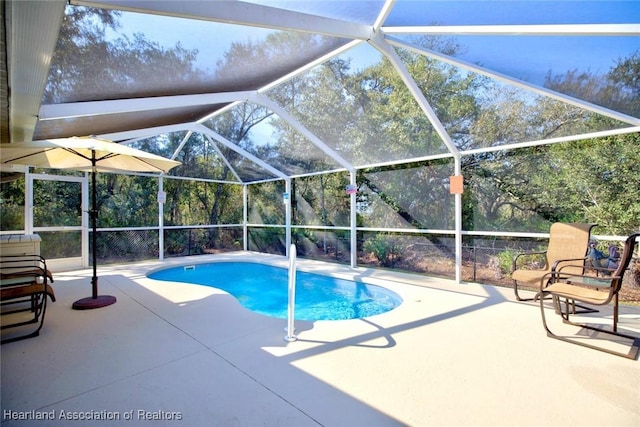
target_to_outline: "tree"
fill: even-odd
[[[20,173],[20,178],[16,179],[12,176],[6,181],[2,180],[0,183],[0,230],[21,230],[25,228],[24,218],[25,198],[25,182],[24,175]]]
[[[607,76],[611,86],[615,88],[614,93],[618,94],[615,101],[611,102],[611,107],[627,113],[635,117],[640,116],[640,48],[628,57],[619,59],[617,63],[610,71]]]
[[[566,212],[579,212],[581,221],[597,223],[599,234],[614,234],[626,235],[640,228],[640,203],[637,197],[640,186],[640,134],[632,133],[593,140],[576,142],[552,147],[552,152],[558,163],[567,165],[554,184],[561,190],[557,201],[560,209]]]
[[[628,57],[619,59],[606,74],[599,74],[591,72],[580,72],[574,69],[569,71],[563,75],[553,75],[549,72],[546,78],[545,86],[557,91],[563,93],[636,117],[640,116],[640,49],[632,53]]]
[[[121,12],[75,6],[69,6],[63,21],[43,98],[43,103],[54,103],[127,98],[134,88],[138,96],[167,95],[181,93],[206,82],[206,75],[194,65],[198,50],[186,50],[179,43],[171,48],[164,48],[157,44],[148,40],[142,34],[135,34],[132,40],[123,36],[116,39],[107,39],[106,34],[107,27],[117,32]]]
[[[638,204],[628,195],[637,193],[638,155],[636,134],[583,141],[477,154],[464,157],[463,169],[468,190],[465,194],[465,217],[474,223],[465,222],[465,228],[527,230],[547,230],[549,222],[562,221],[567,222],[578,221],[599,223],[599,232],[626,234],[638,227]],[[539,96],[530,96],[514,90],[495,92],[482,107],[482,112],[473,132],[478,141],[494,141],[499,144],[535,140],[612,128],[621,125],[614,120]],[[637,81],[633,75],[640,58],[635,54],[621,61],[605,76],[574,71],[548,79],[547,84],[555,90],[585,99],[598,99],[603,103],[625,98],[630,94],[637,93]]]

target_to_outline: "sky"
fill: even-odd
[[[445,25],[485,25],[544,24],[577,24],[600,23],[640,23],[640,0],[540,0],[534,1],[520,0],[398,0],[385,24],[389,26],[402,25],[418,25],[427,22]]]
[[[263,40],[272,30],[257,28],[250,28],[234,25],[224,24],[162,16],[154,16],[129,12],[124,12],[119,20],[122,25],[119,32],[129,37],[136,33],[143,33],[147,39],[157,42],[161,46],[167,48],[174,47],[178,42],[185,48],[191,50],[199,50],[198,64],[201,69],[212,71],[215,66],[215,60],[219,59],[223,53],[227,51],[232,41]],[[113,32],[109,32],[108,37],[117,37]]]
[[[549,70],[558,75],[573,69],[594,72],[606,72],[618,58],[625,57],[640,49],[640,37],[595,37],[531,37],[465,36],[456,38],[458,42],[468,48],[462,59],[508,74],[515,73],[517,78],[540,85]],[[432,15],[436,22],[451,25],[488,23],[493,24],[613,22],[617,23],[632,22],[640,25],[640,0],[622,1],[493,1],[434,1],[398,0],[388,20],[389,26],[401,23],[425,23]],[[217,60],[221,59],[233,41],[250,41],[257,42],[264,39],[273,30],[134,13],[123,13],[121,19],[122,27],[121,32],[130,36],[135,32],[143,33],[147,39],[155,41],[164,47],[173,47],[179,42],[185,49],[198,49],[198,67],[213,72]],[[353,69],[360,69],[380,60],[380,55],[372,49],[358,48],[351,53]],[[336,14],[338,19],[345,11],[335,5],[368,4],[363,2],[329,2],[326,15]]]
[[[618,60],[640,51],[640,37],[598,36],[456,36],[454,40],[466,50],[457,57],[467,62],[538,85],[543,85],[548,73],[557,76],[574,70],[596,74],[604,74],[612,68]],[[490,0],[476,1],[398,0],[384,25],[461,25],[540,24],[631,23],[640,26],[640,0],[535,1],[515,0],[504,1]],[[217,61],[222,60],[233,42],[248,42],[259,43],[275,30],[128,12],[123,12],[120,21],[122,25],[120,32],[130,37],[135,33],[142,33],[147,39],[169,49],[179,43],[185,49],[198,51],[197,67],[210,72],[215,70]],[[325,7],[324,16],[342,20],[350,10],[359,16],[354,20],[374,19],[382,5],[383,1],[342,0],[319,2],[315,12]],[[381,54],[368,44],[363,43],[340,56],[344,59],[349,58],[354,72],[381,61]],[[255,129],[254,139],[269,141],[272,130],[266,121],[264,126]],[[284,2],[293,9],[299,5],[308,6],[310,1],[302,2]],[[364,5],[375,8],[375,13],[363,10]],[[279,3],[269,0],[260,0],[261,4]],[[409,37],[396,35],[400,39]]]

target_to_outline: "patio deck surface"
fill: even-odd
[[[400,426],[640,426],[640,362],[548,338],[543,329],[538,304],[515,302],[511,289],[473,284],[457,284],[450,280],[348,267],[298,259],[299,270],[328,272],[384,285],[402,295],[403,304],[391,312],[360,320],[296,322],[297,342],[284,341],[286,320],[259,315],[243,308],[234,297],[214,288],[150,280],[145,273],[159,267],[217,259],[242,260],[257,259],[286,266],[286,258],[245,252],[103,267],[98,268],[100,293],[117,296],[117,304],[95,310],[79,311],[70,309],[73,301],[90,295],[90,270],[54,273],[57,301],[48,306],[41,336],[1,346],[1,378],[2,426],[58,426],[81,425],[120,426]],[[620,329],[640,337],[640,307],[621,306]],[[610,320],[610,311],[604,310],[592,316]],[[20,421],[19,417],[52,419]],[[95,418],[77,423],[73,418]]]

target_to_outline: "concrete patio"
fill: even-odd
[[[146,272],[166,266],[217,259],[254,259],[286,266],[285,258],[245,252],[133,264],[99,267],[100,293],[117,296],[117,304],[96,310],[72,311],[73,301],[90,295],[90,270],[55,273],[56,302],[48,305],[45,324],[39,337],[2,345],[2,426],[135,425],[172,426],[549,426],[640,426],[640,362],[547,338],[543,328],[538,304],[514,302],[513,290],[377,270],[357,269],[299,259],[299,270],[328,272],[386,286],[401,295],[405,303],[391,312],[365,319],[341,321],[296,322],[297,342],[284,341],[286,320],[263,316],[244,309],[234,297],[213,288],[146,279]],[[640,337],[640,307],[622,306],[620,329]],[[594,316],[610,321],[610,311],[604,310]]]

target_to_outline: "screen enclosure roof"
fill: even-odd
[[[640,64],[640,3],[633,1],[440,1],[425,0],[233,1],[70,0],[4,1],[3,99],[2,140],[11,142],[94,135],[181,160],[197,152],[210,167],[196,170],[174,169],[181,176],[243,183],[449,157],[455,159],[470,153],[557,142],[613,133],[636,132],[640,129],[640,105],[626,100],[640,97],[639,88],[610,81],[612,72],[629,58]],[[478,131],[479,118],[453,108],[451,98],[425,79],[424,69],[433,69],[457,82],[472,81],[463,91],[479,105],[495,105],[500,98],[520,101],[534,109],[545,103],[564,106],[588,117],[602,117],[600,129],[575,128],[551,135],[523,119],[520,131],[497,138]],[[363,108],[364,101],[388,105],[399,92],[410,94],[409,101],[392,109]],[[374,86],[384,69],[393,71],[384,90]],[[109,10],[118,25],[106,25],[95,18]],[[96,12],[92,18],[77,18],[82,11]]]

